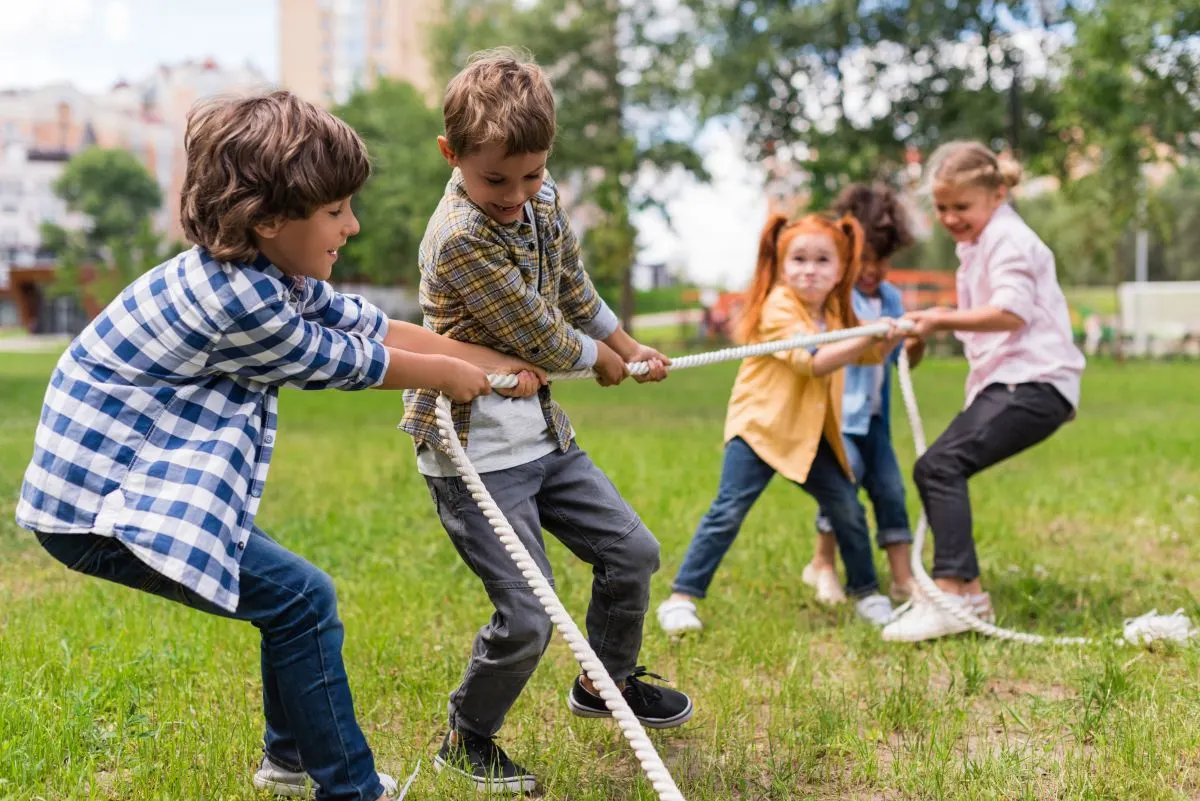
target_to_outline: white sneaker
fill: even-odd
[[[277,796],[313,798],[315,794],[315,785],[310,777],[304,771],[294,772],[283,768],[265,756],[253,779],[253,784],[257,789],[266,790]],[[377,773],[379,780],[383,787],[385,796],[394,796],[398,789],[398,784],[390,775]]]
[[[697,608],[694,602],[690,600],[680,600],[672,601],[668,600],[660,604],[657,609],[657,616],[661,629],[669,635],[681,635],[688,632],[701,630],[703,625],[697,614]]]
[[[977,594],[972,594],[968,596],[968,600],[972,613],[983,621],[995,626],[996,618],[989,594],[985,592]]]
[[[816,600],[820,603],[831,605],[836,605],[846,601],[846,596],[834,570],[826,568],[819,569],[809,562],[802,572],[802,582],[816,590]]]
[[[882,627],[886,625],[891,621],[893,614],[892,602],[884,595],[877,593],[873,593],[858,600],[855,607],[857,616],[862,619],[874,625]]]
[[[916,642],[963,633],[970,629],[967,625],[951,615],[941,610],[925,597],[918,597],[913,599],[909,608],[884,627],[882,634],[884,640],[898,642]],[[946,598],[955,605],[964,606],[968,604],[968,600],[961,596],[947,594]],[[973,603],[969,610],[978,615],[977,608]]]

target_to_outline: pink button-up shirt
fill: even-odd
[[[1049,382],[1077,409],[1080,398],[1080,378],[1086,361],[1081,351],[1074,345],[1066,300],[1058,283],[1054,255],[1010,205],[1000,205],[975,243],[961,243],[956,247],[960,262],[956,275],[958,307],[963,310],[991,305],[1009,311],[1024,320],[1025,326],[1010,332],[955,332],[963,344],[970,368],[966,384],[966,406],[970,405],[977,394],[991,383],[1012,384],[1028,382]]]

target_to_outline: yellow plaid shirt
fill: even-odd
[[[607,309],[582,266],[580,247],[560,202],[555,184],[547,173],[542,189],[531,201],[536,223],[536,239],[525,225],[498,223],[468,199],[460,171],[456,168],[429,223],[419,250],[420,281],[419,298],[426,328],[457,340],[482,345],[517,356],[550,371],[578,369],[585,351],[584,340],[574,327],[586,329]],[[417,446],[441,447],[434,413],[436,390],[407,390],[404,394],[405,412],[399,427],[413,437]],[[550,398],[549,386],[540,390],[541,410],[561,449],[567,449],[573,430],[565,412]],[[471,404],[453,404],[454,423],[464,448],[467,444]]]

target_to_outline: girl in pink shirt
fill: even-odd
[[[1066,301],[1058,284],[1053,253],[1007,202],[1009,189],[1020,181],[1020,165],[1000,158],[978,142],[952,142],[937,149],[928,167],[938,220],[956,241],[960,265],[957,272],[957,309],[937,308],[906,315],[916,323],[915,333],[922,338],[935,331],[953,331],[962,344],[969,364],[965,408],[917,462],[913,475],[935,538],[933,580],[955,603],[964,604],[983,619],[995,619],[989,596],[982,590],[973,537],[968,478],[1046,439],[1076,414],[1084,356],[1074,345]],[[967,631],[966,625],[921,598],[883,630],[885,640],[917,642]]]

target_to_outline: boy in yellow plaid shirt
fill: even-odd
[[[662,381],[669,359],[632,339],[597,293],[580,260],[579,246],[545,166],[555,134],[555,104],[543,70],[502,50],[479,54],[449,83],[444,101],[445,133],[437,142],[454,171],[420,246],[420,299],[427,327],[443,335],[517,355],[548,371],[594,368],[601,386],[615,385],[627,376],[626,362],[650,361],[651,373],[637,380]],[[489,491],[547,578],[552,576],[541,533],[543,527],[594,568],[592,600],[585,620],[590,643],[644,726],[658,728],[678,727],[692,716],[692,701],[683,693],[642,680],[651,674],[637,664],[652,575],[659,566],[659,544],[614,486],[577,445],[570,422],[544,385],[536,395],[520,399],[493,395],[452,407],[458,435]],[[493,739],[551,639],[553,625],[441,449],[434,414],[436,391],[406,392],[402,428],[415,438],[419,471],[425,476],[440,519],[462,559],[480,577],[496,611],[478,632],[464,677],[449,699],[449,729],[434,764],[469,778],[479,790],[521,792],[537,786],[533,775],[512,761]],[[610,714],[587,677],[577,677],[566,700],[573,714],[602,718]],[[527,371],[522,382],[540,380]]]

